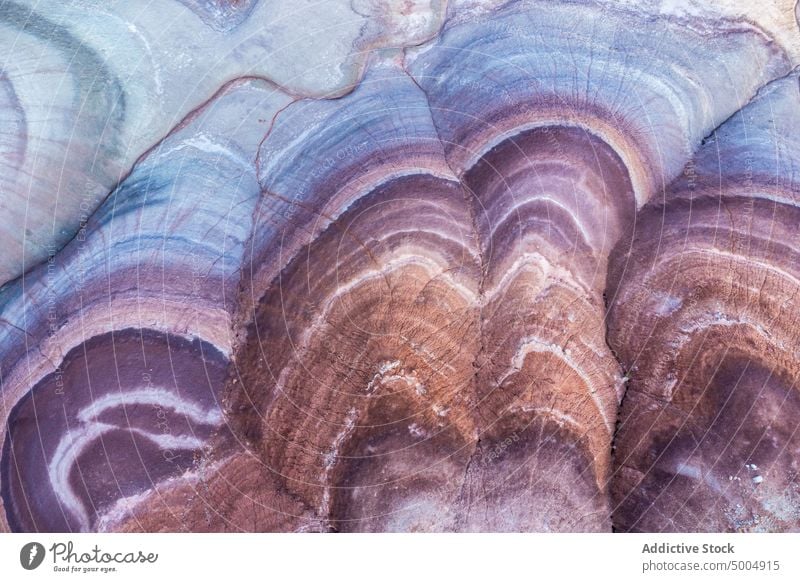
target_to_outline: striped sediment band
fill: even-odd
[[[136,161],[109,156],[131,173],[75,225],[39,266],[0,289],[3,325],[0,331],[2,528],[15,530],[228,531],[550,531],[795,529],[797,436],[793,304],[796,290],[798,82],[792,71],[795,48],[780,22],[688,13],[651,15],[622,3],[491,2],[431,10],[420,29],[406,30],[388,13],[377,13],[350,47],[400,46],[339,59],[339,77],[293,75],[280,67],[271,80],[241,77],[253,57],[245,45],[205,82],[216,86],[189,113],[167,98],[164,110],[183,118]],[[198,38],[234,44],[251,33],[261,4],[241,3],[220,12],[187,0]],[[10,77],[0,77],[9,164],[22,164],[25,100]],[[162,82],[180,85],[183,74],[166,67]]]

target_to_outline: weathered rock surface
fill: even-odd
[[[449,2],[161,0],[143,13],[131,3],[4,3],[0,11],[0,164],[0,241],[0,381],[0,530],[26,531],[723,531],[800,529],[797,332],[800,112],[800,31],[792,2],[528,1],[461,0]]]

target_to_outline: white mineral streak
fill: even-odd
[[[192,450],[201,448],[204,442],[191,435],[177,435],[161,432],[150,432],[134,426],[120,426],[98,421],[97,417],[105,411],[121,407],[146,405],[167,407],[199,424],[218,426],[222,421],[221,412],[217,409],[204,410],[195,403],[184,399],[165,389],[153,388],[110,394],[100,397],[78,412],[79,426],[69,430],[62,436],[48,463],[48,475],[52,489],[64,508],[78,520],[80,531],[88,531],[90,526],[90,515],[87,509],[72,487],[71,476],[77,464],[80,479],[83,479],[79,464],[79,457],[95,441],[110,431],[119,430],[128,431],[145,438],[164,450]]]

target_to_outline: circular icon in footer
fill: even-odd
[[[27,570],[33,570],[40,566],[44,559],[45,555],[45,549],[43,545],[37,542],[30,542],[23,546],[20,552],[20,562],[23,568]]]

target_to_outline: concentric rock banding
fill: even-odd
[[[771,84],[749,105],[714,133],[668,194],[666,203],[645,208],[639,215],[631,246],[621,245],[615,253],[610,279],[614,301],[610,316],[609,340],[630,372],[631,382],[622,410],[616,457],[618,477],[612,490],[616,521],[622,529],[645,531],[768,531],[797,530],[800,526],[798,468],[800,440],[797,422],[798,409],[796,297],[800,288],[798,245],[798,129],[800,125],[800,90],[796,74]],[[649,234],[656,228],[662,234],[657,240]]]
[[[260,77],[285,88],[285,92],[303,96],[333,96],[341,93],[362,75],[365,58],[370,48],[420,43],[436,33],[443,14],[436,1],[415,5],[419,22],[414,26],[401,26],[394,10],[383,11],[369,3],[334,0],[318,3],[210,0],[157,0],[148,11],[128,2],[99,5],[50,0],[36,1],[5,2],[0,13],[0,53],[5,56],[0,71],[0,101],[11,116],[0,132],[11,132],[12,141],[0,140],[13,167],[5,167],[0,183],[0,237],[6,250],[0,258],[0,286],[48,259],[51,247],[62,248],[85,224],[85,219],[128,174],[136,161],[186,118],[210,100],[227,82],[246,77]]]
[[[117,74],[108,67],[101,56],[58,20],[9,1],[0,12],[0,48],[5,56],[1,76],[4,117],[3,177],[0,181],[0,206],[3,215],[0,233],[5,249],[0,260],[0,285],[47,257],[49,248],[63,246],[74,234],[80,221],[81,203],[93,210],[117,180],[121,170],[119,162],[121,146],[119,135],[127,115],[122,84]],[[26,57],[14,59],[14,53]]]
[[[641,86],[648,97],[621,91],[627,72],[605,41],[576,51],[587,62],[581,85],[559,64],[568,52],[562,45],[587,36],[593,9],[574,6],[569,20],[529,3],[516,3],[478,24],[456,18],[438,40],[402,63],[377,65],[352,94],[336,103],[299,103],[280,113],[260,152],[260,178],[267,195],[259,210],[249,292],[256,314],[238,357],[233,414],[242,413],[242,434],[259,444],[266,462],[336,529],[481,529],[468,518],[473,505],[482,507],[493,529],[602,529],[610,524],[603,499],[615,409],[623,387],[616,362],[604,342],[602,294],[608,253],[640,204],[680,169],[703,134],[740,106],[735,96],[709,99],[718,89],[706,72],[715,62],[698,62],[686,45],[707,40],[676,26],[669,32],[682,39],[674,53],[658,56],[665,69],[682,61],[687,81],[655,69]],[[520,432],[535,422],[542,430],[519,457],[553,469],[522,493],[512,483],[529,478],[525,462],[488,495],[474,496],[489,472],[472,463],[491,442],[510,438],[497,427],[521,424]],[[768,66],[750,70],[748,94],[788,65],[780,53],[760,40],[754,29],[715,38],[731,58],[747,49]],[[576,514],[593,516],[579,526],[545,495],[529,502],[549,486],[570,498],[577,482]],[[455,227],[455,233],[434,236],[426,218],[430,202],[439,207],[438,229]],[[372,394],[377,381],[404,385],[410,396]],[[641,41],[617,39],[644,59],[656,55]],[[709,104],[688,120],[679,105],[682,100]],[[414,394],[434,399],[435,412],[450,416],[443,425]],[[637,36],[611,24],[600,34]],[[565,442],[547,437],[543,427],[551,427]],[[453,353],[451,330],[458,330],[458,352]],[[568,447],[566,464],[553,452]],[[514,504],[534,507],[529,513],[514,511]],[[547,26],[527,26],[540,18]]]
[[[621,384],[618,368],[604,341],[602,293],[607,254],[624,224],[633,217],[635,205],[633,190],[625,166],[608,146],[581,129],[550,127],[520,135],[488,152],[463,178],[483,209],[477,220],[486,268],[483,283],[482,333],[484,348],[480,354],[479,393],[488,402],[496,401],[487,417],[504,410],[550,415],[562,432],[578,431],[574,436],[588,454],[586,470],[602,492],[607,476],[609,446]]]
[[[232,345],[231,323],[239,288],[240,265],[259,192],[253,160],[269,116],[291,99],[264,81],[245,81],[232,85],[143,160],[66,247],[20,281],[4,288],[2,375],[4,407],[3,491],[8,527],[21,530],[73,531],[91,529],[142,502],[159,483],[208,466],[232,449],[219,403]],[[33,496],[37,502],[31,508],[25,498]],[[159,451],[169,451],[169,459],[159,457]]]
[[[0,225],[10,250],[0,280],[26,270],[24,277],[1,288],[0,373],[2,384],[1,529],[24,530],[183,531],[548,531],[796,529],[797,402],[792,306],[795,290],[797,75],[798,40],[788,3],[778,0],[761,11],[728,3],[458,1],[282,3],[179,0],[142,14],[124,3],[87,20],[71,5],[16,10],[43,24],[18,26],[19,36],[60,74],[71,72],[77,81],[45,94],[48,70],[21,58],[0,69],[0,156],[3,203],[31,213]],[[90,83],[80,67],[97,69],[108,82]],[[73,39],[79,59],[66,67]],[[66,194],[53,213],[53,190]],[[606,297],[612,307],[606,338]]]
[[[18,531],[88,531],[94,524],[95,515],[106,513],[121,501],[148,491],[161,479],[179,476],[194,465],[194,458],[214,431],[218,430],[223,420],[214,388],[222,385],[227,361],[212,345],[142,330],[123,330],[110,337],[97,336],[67,354],[59,370],[42,379],[10,412],[3,458],[3,496],[10,527]]]
[[[280,113],[260,152],[262,184],[266,191],[253,241],[252,278],[246,299],[262,295],[255,307],[256,318],[236,358],[237,372],[231,416],[239,419],[243,436],[260,447],[266,462],[335,529],[610,529],[604,495],[611,439],[621,384],[617,366],[604,341],[602,294],[606,255],[636,207],[626,168],[613,150],[584,130],[566,127],[536,128],[497,146],[461,177],[453,175],[430,117],[427,97],[393,60],[379,64],[351,95],[334,103],[296,103]],[[473,462],[509,439],[519,442],[513,459],[524,459],[523,467],[499,475],[501,464],[491,467]],[[478,510],[492,519],[482,525],[468,516]],[[566,498],[580,519],[562,514]],[[306,125],[305,138],[298,142],[297,122]],[[408,118],[415,119],[414,131],[402,130]],[[540,491],[562,491],[557,501]],[[276,215],[290,226],[276,229]],[[517,505],[532,507],[520,515]]]
[[[491,146],[529,127],[556,124],[583,127],[602,138],[620,155],[629,171],[640,204],[646,201],[678,174],[704,136],[749,101],[759,86],[790,70],[792,62],[781,46],[768,40],[758,28],[746,22],[698,19],[691,27],[667,19],[654,19],[629,7],[579,2],[562,3],[522,1],[508,3],[490,14],[460,13],[452,17],[434,43],[409,51],[409,69],[431,100],[431,111],[454,168],[466,169]],[[735,68],[735,91],[730,91]]]

